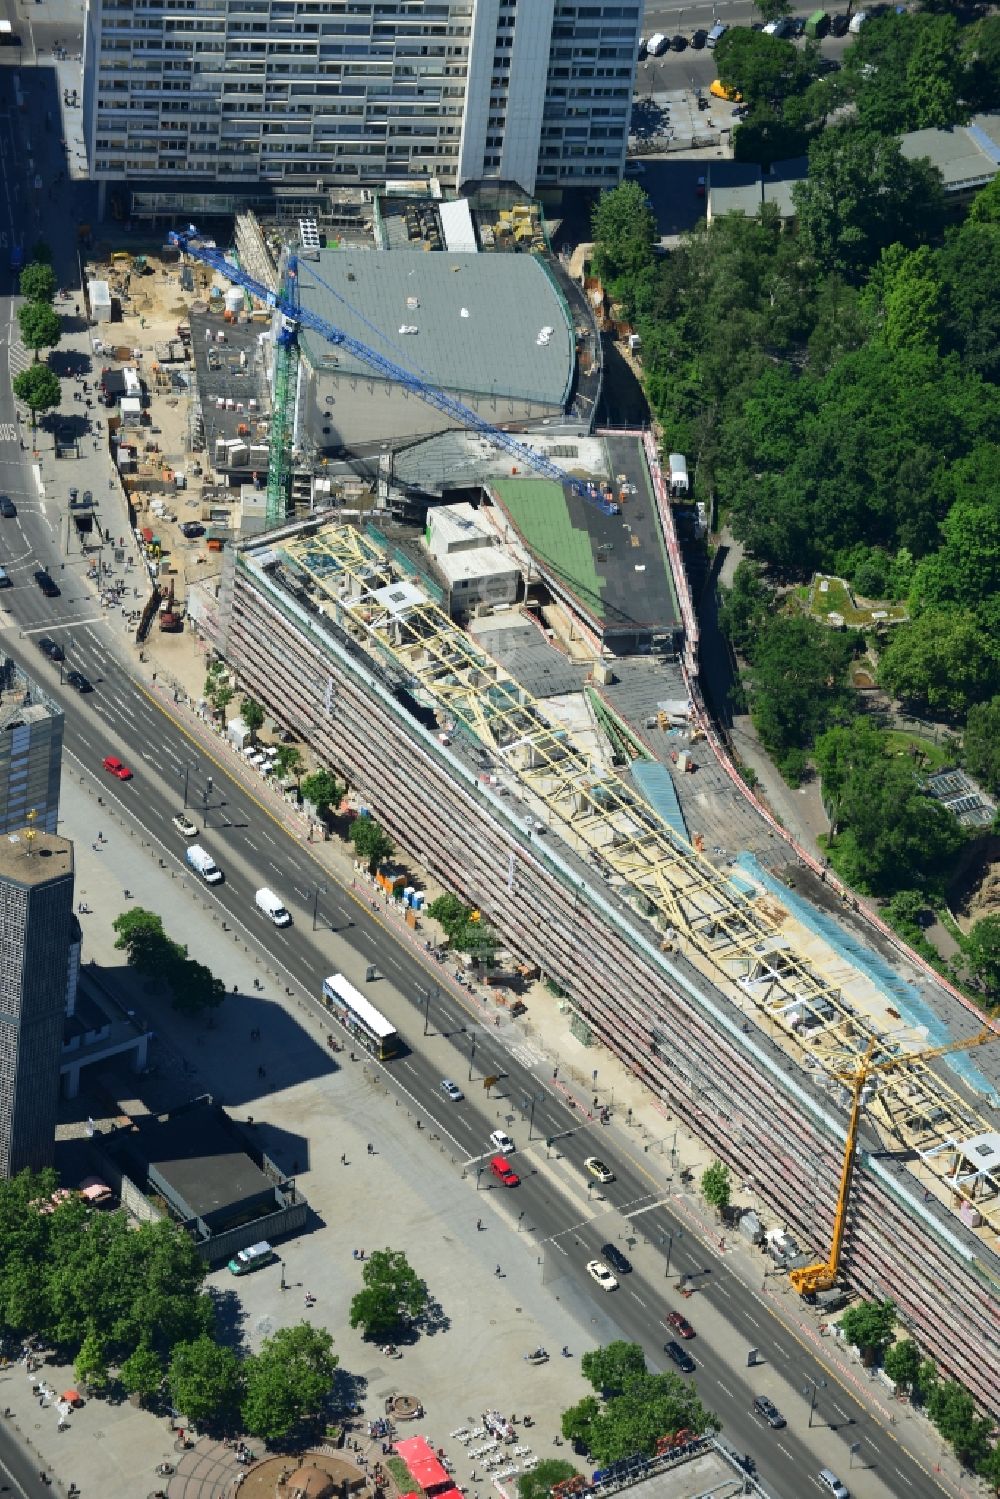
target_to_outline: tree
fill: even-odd
[[[949,1442],[961,1462],[971,1467],[982,1461],[990,1451],[988,1440],[992,1425],[988,1419],[977,1417],[975,1403],[970,1393],[955,1381],[936,1383],[927,1404],[928,1415],[944,1439]]]
[[[883,1367],[887,1376],[894,1382],[898,1389],[908,1390],[915,1385],[920,1367],[920,1354],[916,1343],[910,1338],[893,1343],[886,1348],[883,1357]]]
[[[852,698],[846,680],[846,669],[856,647],[855,637],[834,631],[802,615],[773,614],[764,621],[750,655],[750,669],[746,676],[751,715],[762,741],[792,785],[798,782],[804,768],[804,755],[818,734],[847,713]]]
[[[20,294],[30,302],[52,303],[57,287],[56,276],[50,265],[40,263],[30,263],[20,272],[19,283]]]
[[[803,243],[823,270],[835,270],[847,280],[860,280],[885,247],[896,242],[910,248],[935,238],[945,213],[940,173],[925,160],[910,161],[903,156],[898,141],[855,123],[825,129],[810,143],[808,178],[792,189]]]
[[[226,997],[226,989],[222,980],[216,977],[207,966],[193,959],[185,958],[171,974],[172,1007],[180,1013],[192,1017],[219,1007]]]
[[[25,347],[33,350],[36,363],[43,348],[54,348],[58,343],[62,335],[62,326],[61,319],[52,306],[45,302],[26,302],[19,307],[17,315],[20,329],[21,340]]]
[[[519,1499],[549,1499],[552,1489],[557,1485],[577,1476],[577,1470],[567,1461],[560,1459],[543,1459],[530,1471],[522,1474],[517,1481],[517,1488]]]
[[[969,710],[963,738],[963,757],[967,770],[993,792],[1000,791],[1000,696],[994,696],[990,701],[973,705]]]
[[[639,276],[650,269],[654,263],[653,248],[657,238],[656,221],[648,198],[638,183],[625,181],[615,188],[602,192],[592,211],[592,231],[594,239],[594,269],[605,283],[616,289],[619,282]]]
[[[357,857],[367,861],[370,873],[374,874],[379,864],[391,858],[394,852],[394,844],[391,838],[375,820],[369,817],[358,817],[350,824],[349,835],[354,846]]]
[[[675,1373],[647,1374],[634,1377],[625,1390],[602,1405],[591,1395],[562,1414],[562,1429],[565,1436],[582,1442],[599,1465],[605,1466],[635,1454],[653,1455],[660,1439],[685,1428],[698,1433],[719,1429],[719,1419],[702,1406],[692,1386]]]
[[[344,787],[330,771],[321,768],[301,780],[300,790],[305,801],[313,804],[321,815],[332,807],[339,806],[344,794]]]
[[[995,1493],[1000,1493],[1000,1443],[994,1445],[978,1465],[977,1471],[990,1485]]]
[[[428,1302],[427,1286],[410,1265],[404,1253],[388,1249],[373,1252],[365,1261],[362,1271],[363,1289],[353,1297],[350,1308],[350,1325],[352,1329],[361,1327],[366,1337],[381,1339],[394,1332],[406,1323],[412,1323],[422,1315]]]
[[[939,1383],[939,1377],[937,1369],[932,1359],[926,1358],[921,1361],[917,1372],[916,1385],[916,1390],[924,1405],[928,1406]]]
[[[644,1352],[641,1346],[621,1340],[616,1340],[607,1345],[584,1353],[581,1359],[581,1371],[597,1392],[605,1397],[625,1391],[632,1379],[645,1375],[648,1371]]]
[[[791,0],[754,0],[755,7],[759,12],[765,23],[787,16],[792,11]]]
[[[275,762],[278,776],[282,779],[291,778],[298,784],[304,767],[304,763],[302,755],[296,747],[288,745],[280,745]]]
[[[195,1425],[204,1426],[217,1421],[227,1422],[243,1399],[244,1379],[243,1365],[235,1353],[209,1336],[203,1336],[193,1341],[177,1344],[172,1351],[167,1380],[173,1402]]]
[[[880,1351],[892,1338],[896,1323],[896,1304],[890,1300],[859,1301],[848,1308],[841,1317],[840,1325],[846,1340],[863,1350]]]
[[[751,655],[753,644],[774,604],[774,593],[760,577],[760,569],[753,563],[744,559],[736,566],[731,587],[720,589],[719,623],[734,650],[745,656]]]
[[[965,960],[969,970],[991,999],[996,999],[1000,994],[1000,915],[989,915],[975,922],[963,945]]]
[[[731,1198],[731,1182],[729,1168],[717,1160],[703,1172],[701,1180],[701,1190],[706,1202],[716,1210],[720,1217],[729,1205]]]
[[[265,721],[265,711],[260,704],[250,697],[244,697],[240,709],[240,715],[250,732],[251,738],[255,738]]]
[[[47,365],[35,364],[16,375],[13,380],[12,387],[15,396],[28,406],[32,418],[32,431],[36,428],[38,414],[59,406],[61,389],[59,379]]]
[[[730,28],[717,44],[715,59],[721,81],[728,88],[739,92],[747,103],[753,107],[780,99],[801,85],[802,77],[799,54],[791,43],[771,35],[735,26]]]
[[[930,609],[894,630],[878,665],[879,681],[895,698],[927,708],[934,714],[960,715],[976,702],[988,699],[1000,692],[1000,647],[969,610]]]
[[[145,1404],[158,1393],[163,1383],[164,1375],[164,1365],[161,1356],[146,1343],[142,1343],[122,1364],[120,1370],[120,1378],[127,1393],[138,1396],[141,1404]]]
[[[134,906],[121,913],[112,923],[116,936],[115,946],[117,950],[126,952],[129,965],[152,977],[172,979],[184,955],[184,950],[171,940],[164,931],[162,920],[158,915],[142,907]]]
[[[106,1340],[91,1330],[85,1335],[80,1345],[74,1364],[74,1372],[79,1381],[97,1391],[103,1390],[109,1382],[107,1359]]]
[[[268,1443],[283,1442],[304,1419],[318,1413],[329,1396],[332,1377],[339,1361],[332,1351],[333,1339],[326,1330],[301,1322],[295,1326],[284,1328],[265,1340],[258,1354],[247,1359],[242,1416],[247,1430]]]

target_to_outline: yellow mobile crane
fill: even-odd
[[[851,1091],[851,1104],[830,1254],[827,1260],[792,1270],[789,1275],[793,1288],[803,1296],[832,1288],[838,1274],[855,1159],[864,1087],[870,1076],[902,1068],[916,1061],[924,1061],[957,1051],[972,1049],[991,1041],[1000,1040],[1000,1033],[987,1025],[974,1037],[914,1052],[905,1053],[884,1061],[874,1063],[871,1059],[878,1043],[873,1037],[864,1054],[858,1058],[853,1070],[836,1071],[832,1074]]]

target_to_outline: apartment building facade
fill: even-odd
[[[527,194],[546,188],[614,185],[623,167],[642,6],[637,0],[346,0],[88,0],[84,44],[84,131],[91,174],[101,185],[138,184],[188,188],[219,184],[231,193],[260,187],[311,192],[333,186],[436,179],[449,191],[488,181],[511,183]]]
[[[38,829],[55,833],[58,819],[63,723],[62,710],[21,669],[11,657],[0,656],[0,834],[5,834],[31,823]]]

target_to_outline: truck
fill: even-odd
[[[827,34],[830,26],[830,18],[828,13],[821,9],[813,12],[807,19],[804,30],[807,37],[814,40],[818,40]]]
[[[671,496],[687,496],[689,492],[689,478],[686,457],[678,453],[671,453],[668,458],[669,474],[669,488]]]
[[[189,866],[208,884],[215,884],[223,881],[223,874],[206,850],[200,844],[192,844],[185,850],[185,859]]]

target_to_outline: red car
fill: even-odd
[[[521,1180],[503,1155],[496,1155],[491,1158],[489,1164],[491,1172],[506,1187],[516,1187]]]
[[[105,757],[102,763],[103,769],[120,780],[126,781],[132,778],[133,772],[119,759],[110,755]]]
[[[685,1339],[689,1339],[695,1337],[695,1332],[692,1326],[684,1316],[678,1311],[671,1311],[666,1318],[666,1324],[677,1332],[679,1336]]]

